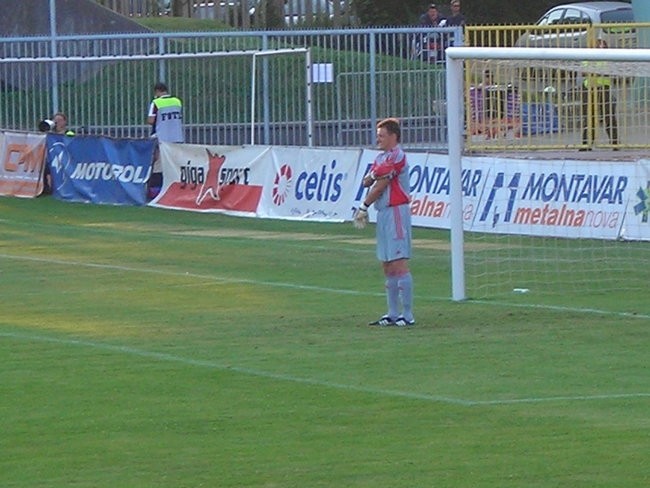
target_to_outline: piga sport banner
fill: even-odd
[[[40,134],[9,132],[0,132],[0,155],[1,159],[0,170],[0,195],[23,197],[37,197],[43,190],[43,174],[45,150],[45,134]]]
[[[262,199],[258,212],[261,217],[322,221],[343,221],[351,218],[352,199],[356,189],[356,179],[360,150],[344,150],[317,148],[272,147],[272,163],[268,168]]]
[[[203,212],[218,212],[236,215],[255,216],[258,208],[264,183],[272,164],[269,147],[263,146],[211,146],[187,144],[179,144],[160,142],[160,154],[163,172],[163,182],[161,190],[157,197],[148,204],[152,206]]]
[[[146,189],[150,174],[155,141],[148,139],[116,139],[99,136],[70,136],[47,134],[47,162],[50,166],[53,196],[60,200],[104,204],[141,205],[146,204]]]

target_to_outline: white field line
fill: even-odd
[[[124,272],[145,273],[169,276],[195,278],[204,279],[213,282],[226,283],[245,284],[314,291],[367,296],[384,296],[384,293],[374,292],[361,292],[357,290],[349,290],[281,282],[226,277],[222,277],[215,275],[201,274],[177,271],[172,271],[149,268],[124,266],[120,265],[94,263],[27,256],[0,254],[0,258],[5,259],[21,260],[37,262],[60,265],[75,266],[99,269],[115,270]]]
[[[361,296],[384,296],[384,292],[370,292],[337,288],[324,287],[284,282],[225,277],[211,274],[201,274],[178,271],[172,271],[141,267],[137,267],[57,259],[0,253],[0,259],[31,261],[50,264],[113,270],[125,272],[144,273],[170,276],[196,278],[207,280],[212,282],[245,284],[312,291]],[[636,314],[628,312],[618,312],[588,308],[564,307],[548,305],[511,303],[506,301],[494,301],[470,300],[466,304],[475,304],[547,310],[563,313],[569,312],[631,318],[650,319],[650,314]],[[451,297],[416,296],[417,301],[450,301]]]
[[[532,404],[548,402],[598,401],[623,399],[650,398],[650,393],[622,393],[570,396],[536,397],[489,400],[472,400],[413,392],[364,387],[276,373],[255,369],[229,366],[211,361],[195,359],[125,346],[75,339],[63,339],[54,337],[8,332],[0,332],[0,337],[25,341],[41,342],[90,348],[155,360],[227,372],[231,372],[282,381],[305,384],[360,393],[402,398],[471,407],[476,406],[492,406],[522,404]]]

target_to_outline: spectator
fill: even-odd
[[[460,0],[451,0],[450,7],[451,11],[451,15],[446,20],[445,26],[451,27],[460,26],[466,26],[466,21],[465,17],[461,12],[461,4]]]
[[[586,151],[590,150],[595,138],[595,129],[599,120],[603,120],[606,131],[613,146],[615,151],[618,150],[619,139],[616,112],[616,98],[612,91],[612,77],[605,75],[595,74],[586,76],[583,82],[583,127],[582,140],[583,146],[579,151]],[[604,39],[598,38],[596,48],[608,48],[607,42]]]
[[[430,4],[426,12],[421,15],[419,21],[420,26],[436,27],[440,26],[440,23],[444,20],[444,17],[440,16],[439,12],[435,4]]]
[[[413,58],[431,63],[435,63],[443,60],[445,45],[443,37],[440,32],[433,32],[421,35],[417,35],[413,43]],[[427,11],[420,16],[419,22],[420,26],[436,28],[437,27],[442,27],[446,24],[446,19],[440,15],[436,4],[430,4]]]

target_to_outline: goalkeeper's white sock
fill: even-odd
[[[414,321],[413,310],[413,283],[412,276],[410,272],[398,277],[398,286],[401,296],[401,300],[403,308],[403,315],[406,320],[410,321]]]
[[[399,316],[399,308],[400,304],[399,299],[399,292],[398,277],[387,277],[385,285],[386,291],[388,310],[388,314],[390,318],[395,319]]]

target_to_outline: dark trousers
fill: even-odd
[[[583,144],[590,145],[594,142],[595,136],[595,131],[598,121],[602,120],[612,145],[619,145],[618,124],[616,114],[616,100],[612,95],[610,86],[598,86],[593,91],[593,99],[590,101],[590,90],[585,89],[583,93],[583,127],[582,140]],[[590,114],[589,109],[590,103],[593,103]]]

